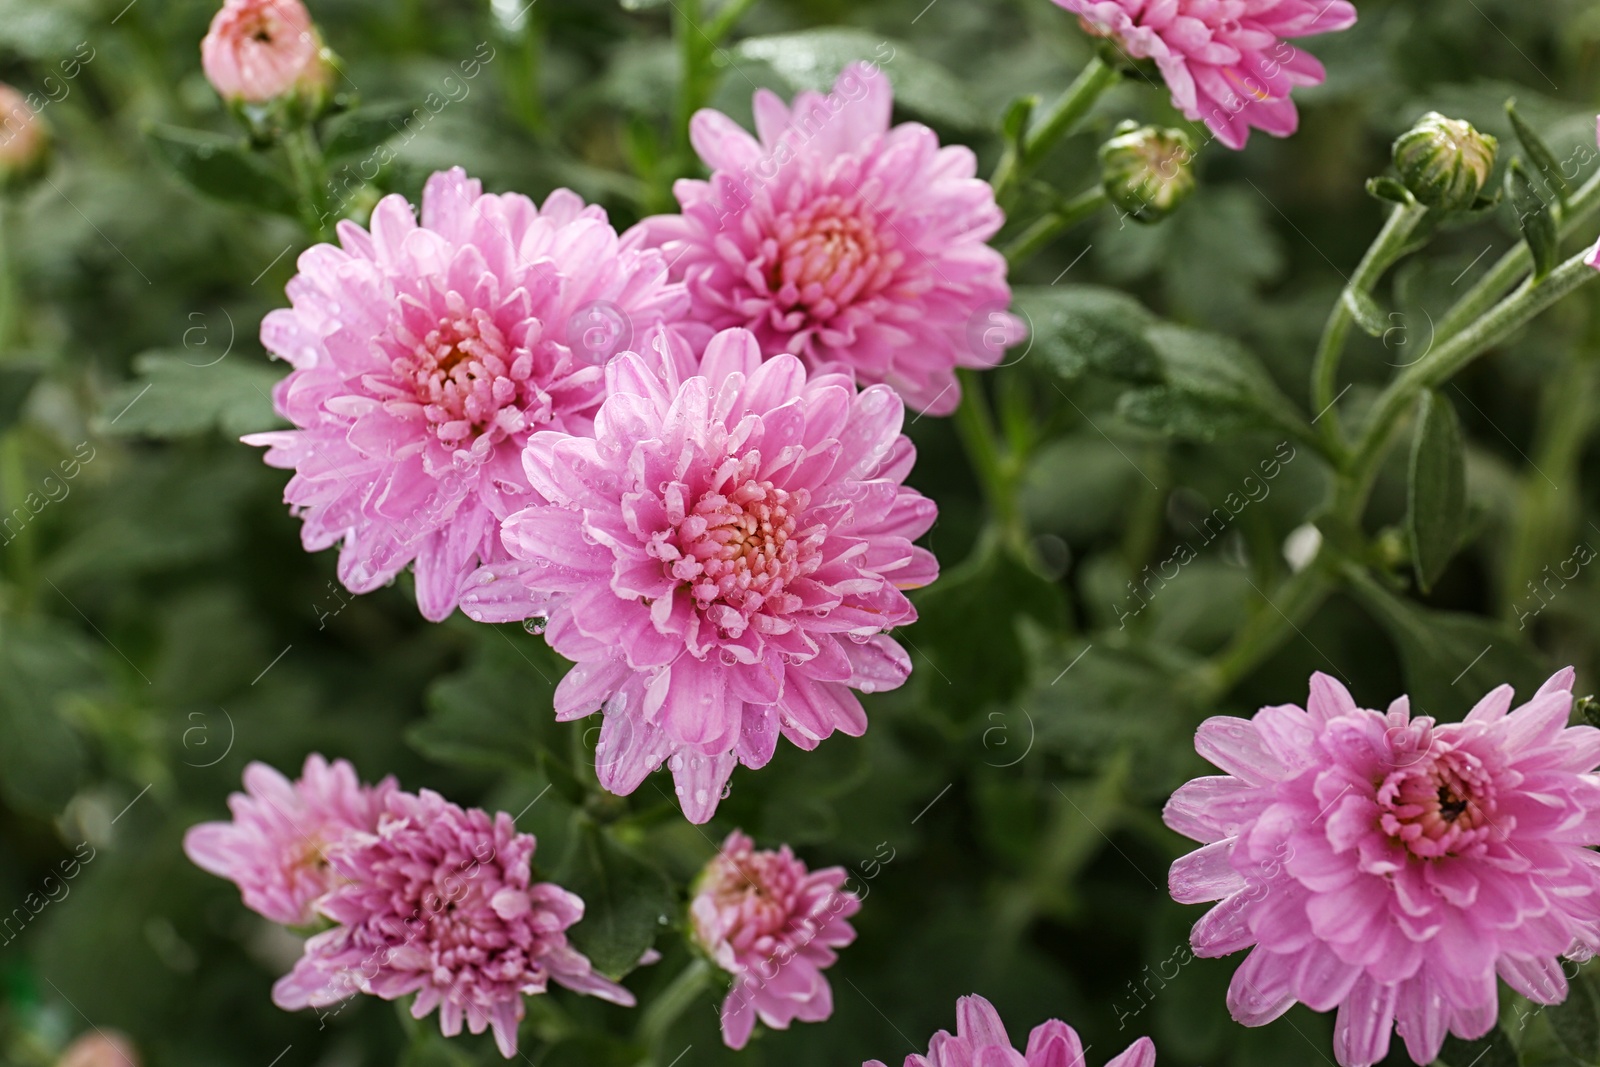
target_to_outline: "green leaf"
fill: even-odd
[[[1000,124],[1001,133],[1008,144],[1019,145],[1039,102],[1037,96],[1030,95],[1016,98],[1009,104]]]
[[[641,956],[650,948],[676,906],[675,894],[663,874],[614,841],[610,834],[583,816],[583,824],[574,837],[573,853],[563,862],[562,885],[585,900],[585,917],[567,931],[573,946],[590,958],[597,971],[618,979],[636,967]]]
[[[446,765],[469,769],[509,771],[525,770],[538,765],[550,730],[550,711],[554,690],[563,670],[543,642],[513,641],[512,635],[501,631],[496,635],[485,629],[467,669],[434,681],[425,694],[428,718],[406,729],[406,742],[427,758]]]
[[[1089,372],[1132,383],[1151,383],[1161,381],[1161,368],[1154,348],[1144,335],[1157,318],[1137,300],[1117,291],[1096,286],[1074,286],[1020,287],[1014,291],[1014,307],[1029,320],[1033,352],[1062,379],[1074,380]]]
[[[152,124],[144,131],[157,156],[175,173],[198,192],[221,201],[298,218],[297,198],[290,186],[240,139],[184,128]]]
[[[668,0],[619,0],[620,5],[624,10],[634,12],[649,10],[667,5]]]
[[[932,661],[921,669],[932,701],[964,717],[976,715],[985,705],[1010,699],[1026,682],[1029,660],[1017,628],[1025,617],[1053,630],[1064,627],[1065,605],[1059,588],[1031,570],[1004,547],[992,546],[972,556],[916,598],[920,620],[911,628],[908,643],[914,652]]]
[[[1446,1067],[1519,1067],[1520,1059],[1514,1047],[1504,1031],[1497,1027],[1484,1037],[1473,1041],[1465,1041],[1452,1034],[1447,1036],[1440,1054],[1438,1062]]]
[[[138,378],[114,391],[102,410],[97,428],[107,434],[176,438],[206,433],[215,428],[230,438],[283,425],[273,409],[271,391],[284,374],[279,368],[240,357],[207,363],[197,359],[195,352],[155,350],[141,354],[133,361]]]
[[[1514,159],[1507,170],[1506,185],[1508,197],[1517,215],[1519,227],[1533,255],[1535,267],[1534,281],[1541,279],[1556,267],[1560,255],[1559,240],[1556,223],[1552,213],[1519,160]]]
[[[1358,596],[1388,632],[1400,652],[1414,715],[1430,715],[1441,721],[1459,721],[1478,699],[1500,684],[1509,683],[1526,697],[1534,693],[1549,673],[1534,653],[1506,625],[1480,616],[1428,609],[1395,596],[1370,578],[1358,578],[1353,587]]]
[[[1514,98],[1506,101],[1505,109],[1517,137],[1529,160],[1553,187],[1559,200],[1564,204],[1572,189],[1562,172],[1562,168],[1555,154],[1545,142],[1517,112]]]
[[[1372,294],[1364,290],[1350,288],[1345,290],[1342,296],[1343,303],[1356,323],[1364,332],[1373,337],[1382,337],[1391,328],[1391,323]]]
[[[396,125],[413,114],[413,107],[396,103],[368,105],[337,115],[328,122],[323,141],[323,153],[330,161],[371,150],[384,143],[400,132]]]
[[[1369,180],[1366,185],[1367,193],[1377,199],[1410,207],[1415,201],[1409,190],[1399,181],[1391,177],[1377,177]]]
[[[796,89],[830,93],[839,72],[852,61],[868,61],[892,81],[896,104],[933,121],[964,129],[978,129],[989,125],[989,117],[972,100],[964,82],[938,63],[916,55],[907,44],[861,30],[845,28],[830,28],[746,38],[732,50],[735,59],[759,60],[767,64]]]
[[[1429,591],[1445,569],[1459,545],[1467,516],[1465,448],[1457,415],[1449,400],[1430,390],[1422,395],[1410,460],[1407,527],[1416,579],[1423,592]]]
[[[1554,1034],[1562,1046],[1577,1059],[1590,1065],[1600,1060],[1600,1000],[1586,974],[1580,973],[1576,979],[1570,982],[1569,995],[1565,1001],[1546,1008]]]
[[[1229,338],[1168,324],[1157,324],[1144,334],[1159,358],[1165,384],[1124,394],[1118,405],[1118,414],[1133,423],[1175,438],[1210,441],[1254,430],[1305,436],[1309,432],[1293,414],[1293,405],[1278,389],[1263,367],[1247,349]]]

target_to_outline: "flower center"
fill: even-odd
[[[798,520],[810,499],[806,490],[790,493],[768,482],[750,479],[727,492],[708,491],[677,522],[674,530],[659,536],[653,553],[664,560],[673,578],[687,583],[697,606],[725,637],[737,638],[744,632],[752,616],[765,607],[769,613],[783,613],[799,607],[799,598],[785,589],[789,582],[815,568],[815,550],[821,537],[799,529]]]
[[[1465,853],[1487,842],[1494,831],[1495,791],[1491,775],[1478,758],[1458,749],[1446,748],[1439,752],[1425,753],[1412,764],[1391,772],[1381,783],[1376,796],[1381,810],[1380,825],[1384,832],[1419,857],[1432,859]]]
[[[750,856],[741,862],[722,857],[715,864],[711,889],[718,913],[733,920],[723,934],[728,941],[738,943],[774,935],[782,931],[789,921],[788,894],[792,887],[788,872],[762,856]]]
[[[861,206],[837,196],[823,197],[796,211],[783,213],[773,222],[772,239],[765,249],[764,275],[770,292],[787,308],[803,307],[817,317],[828,318],[853,300],[874,295],[888,286],[905,257],[893,248],[893,235],[882,233]]]
[[[395,375],[408,384],[438,440],[448,445],[487,434],[492,443],[550,417],[550,399],[529,380],[533,361],[527,353],[516,354],[487,310],[467,308],[457,293],[450,293],[449,310],[421,339],[401,326],[396,336],[405,353],[394,360]]]

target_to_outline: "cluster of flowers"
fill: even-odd
[[[433,792],[405,793],[391,777],[373,786],[361,783],[350,763],[312,754],[294,783],[269,766],[253,762],[244,773],[245,792],[230,796],[231,821],[198,824],[185,835],[184,851],[199,867],[236,883],[246,906],[272,922],[311,933],[298,962],[273,988],[273,1002],[286,1010],[328,1007],[361,992],[389,1000],[414,995],[410,1013],[420,1020],[437,1009],[444,1035],[491,1030],[504,1057],[515,1056],[524,996],[544,993],[550,983],[631,1008],[635,998],[569,944],[566,931],[584,916],[584,901],[555,884],[533,880],[534,835],[517,832],[509,814],[464,809]],[[841,867],[812,872],[788,850],[756,851],[750,839],[735,830],[701,876],[689,908],[697,945],[734,980],[724,1011],[724,1032],[730,1047],[743,1047],[758,1015],[769,1027],[786,1028],[794,1019],[819,1020],[832,1013],[831,991],[821,972],[855,936],[848,920],[861,906]]]
[[[539,206],[519,194],[490,195],[458,169],[431,178],[418,217],[398,196],[302,256],[286,308],[263,322],[263,344],[294,367],[274,397],[293,430],[250,435],[272,464],[296,470],[287,490],[309,551],[340,545],[339,577],[354,592],[370,591],[412,566],[422,614],[529,623],[575,665],[555,694],[559,719],[604,712],[596,767],[604,787],[626,795],[665,763],[690,820],[709,820],[736,764],[762,767],[782,735],[803,748],[867,726],[857,694],[901,685],[911,662],[888,632],[916,617],[904,593],[936,578],[934,557],[912,543],[933,524],[935,505],[904,485],[915,456],[901,429],[904,406],[940,416],[960,402],[955,369],[993,366],[1024,331],[1011,315],[1004,260],[985,244],[1003,219],[971,153],[914,124],[890,126],[892,92],[878,70],[860,63],[844,70],[830,95],[755,96],[756,137],[715,111],[694,116],[691,139],[712,177],[677,183],[680,211],[617,234],[601,210],[560,189]],[[1396,1029],[1417,1064],[1433,1061],[1447,1033],[1477,1039],[1496,1023],[1497,977],[1539,1004],[1566,997],[1559,959],[1600,953],[1600,729],[1570,726],[1570,669],[1514,711],[1508,686],[1488,694],[1460,724],[1360,708],[1332,678],[1314,676],[1308,703],[1204,723],[1196,748],[1227,774],[1191,781],[1170,800],[1166,823],[1204,846],[1173,864],[1170,891],[1180,903],[1219,902],[1192,931],[1198,956],[1249,950],[1227,998],[1235,1020],[1261,1026],[1297,1003],[1338,1012],[1334,1052],[1343,1067],[1380,1062]],[[349,767],[312,757],[299,784],[252,765],[232,823],[196,827],[186,844],[197,864],[238,881],[248,906],[286,925],[332,920],[274,992],[283,1007],[323,1006],[358,990],[389,998],[415,993],[418,1017],[439,1006],[445,1032],[491,1028],[510,1056],[525,995],[556,983],[626,1004],[632,999],[565,942],[583,902],[531,877],[532,836],[431,794],[359,785]],[[1286,40],[1349,27],[1356,13],[1346,0],[1055,0],[1132,58],[1155,61],[1181,110],[1237,149],[1253,128],[1284,136],[1298,125],[1290,88],[1322,81],[1322,67]],[[735,831],[697,882],[689,916],[697,945],[735,979],[721,1013],[726,1043],[742,1048],[757,1019],[777,1028],[832,1012],[824,977],[860,906],[839,869],[811,872],[787,850],[763,852]],[[297,0],[230,0],[205,43],[206,71],[230,101],[252,103],[326,86],[328,57]],[[956,1036],[941,1032],[907,1067],[1075,1067],[1084,1061],[1077,1034],[1058,1020],[1038,1026],[1019,1055],[986,1000],[962,999]],[[1152,1067],[1155,1049],[1141,1039],[1112,1067]]]
[[[463,809],[433,792],[405,793],[390,777],[374,787],[362,784],[350,764],[311,755],[296,783],[264,764],[252,763],[243,775],[247,792],[229,797],[232,821],[195,825],[185,835],[184,850],[199,867],[236,882],[246,905],[272,922],[303,929],[330,920],[333,925],[308,937],[301,960],[273,988],[273,1001],[286,1010],[327,1007],[362,991],[389,1000],[413,994],[412,1015],[422,1019],[438,1007],[443,1034],[492,1029],[502,1054],[514,1056],[525,994],[543,993],[549,982],[630,1007],[635,1001],[626,989],[596,972],[587,958],[569,946],[565,931],[583,916],[584,901],[555,885],[532,880],[535,837],[516,832],[510,815]]]
[[[559,189],[539,205],[518,194],[490,195],[458,168],[429,179],[418,219],[400,196],[379,202],[367,229],[341,222],[339,244],[308,249],[287,289],[293,306],[265,317],[262,343],[294,368],[274,392],[277,409],[296,429],[248,435],[273,465],[296,470],[286,489],[309,551],[340,544],[339,579],[355,593],[373,591],[410,565],[422,614],[439,621],[458,608],[481,622],[526,621],[575,664],[555,696],[559,719],[605,711],[597,766],[604,787],[625,795],[665,763],[690,820],[710,819],[735,764],[764,766],[781,735],[808,750],[837,730],[859,736],[867,722],[855,692],[894,688],[908,677],[911,659],[887,632],[916,618],[906,593],[937,577],[934,556],[912,543],[933,525],[935,504],[904,486],[915,452],[901,432],[904,405],[943,414],[960,399],[954,369],[993,365],[1024,332],[1011,314],[1004,259],[984,243],[1003,219],[969,149],[941,146],[925,126],[890,126],[891,87],[873,67],[847,68],[832,95],[804,94],[790,108],[765,91],[756,97],[759,141],[714,111],[695,116],[692,136],[713,178],[677,184],[683,215],[649,220],[619,236],[601,209]]]

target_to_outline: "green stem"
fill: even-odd
[[[1021,139],[1020,151],[1015,148],[1007,151],[991,180],[997,200],[1004,204],[1015,192],[1016,185],[1029,174],[1048,150],[1058,141],[1070,133],[1087,114],[1102,94],[1120,80],[1121,74],[1097,55],[1045,113],[1036,117],[1029,130]]]
[[[1257,611],[1223,651],[1198,671],[1193,689],[1199,708],[1206,708],[1214,704],[1271,655],[1311,617],[1333,589],[1334,584],[1328,572],[1328,550],[1324,549],[1317,558],[1279,587],[1261,610]]]
[[[0,192],[0,360],[8,356],[18,318],[16,313],[19,302],[17,295],[17,286],[10,253],[10,244],[15,216],[9,196]]]
[[[506,65],[506,79],[511,111],[534,138],[541,142],[547,142],[552,134],[541,85],[545,48],[545,31],[536,5],[532,5],[528,11],[516,60]]]
[[[705,28],[706,36],[716,44],[720,44],[726,39],[740,19],[754,7],[758,0],[730,0],[717,14]]]
[[[642,1013],[637,1030],[637,1039],[647,1050],[652,1062],[659,1067],[663,1067],[662,1047],[669,1032],[678,1019],[698,1000],[710,985],[712,970],[710,962],[697,956]]]
[[[1526,242],[1520,242],[1505,254],[1445,315],[1435,326],[1436,337],[1445,337],[1455,334],[1492,307],[1518,281],[1533,268],[1532,252]],[[1554,205],[1549,209],[1555,213],[1559,234],[1563,239],[1574,233],[1600,209],[1600,173],[1571,195],[1566,206]]]
[[[1046,246],[1062,233],[1095,214],[1109,202],[1103,186],[1096,186],[1081,193],[1052,212],[1038,219],[1004,249],[1004,254],[1013,269]]]
[[[1335,408],[1339,362],[1354,318],[1350,305],[1352,294],[1369,295],[1383,274],[1399,259],[1415,229],[1428,210],[1424,205],[1413,203],[1409,205],[1397,205],[1364,256],[1329,315],[1315,359],[1313,374],[1312,409],[1321,425],[1322,440],[1333,456],[1342,454],[1344,444]]]
[[[335,219],[329,217],[329,208],[326,192],[326,169],[320,146],[311,127],[307,125],[286,134],[282,143],[296,189],[305,227],[313,240],[332,240]]]
[[[1587,353],[1570,360],[1545,383],[1530,469],[1522,473],[1506,566],[1500,578],[1500,614],[1510,623],[1518,620],[1517,604],[1528,602],[1527,586],[1544,567],[1567,556],[1579,517],[1578,495],[1560,489],[1577,482],[1582,451],[1596,422],[1596,397],[1600,387],[1600,365]]]
[[[1392,435],[1419,392],[1442,383],[1567,294],[1600,274],[1586,263],[1587,251],[1572,257],[1539,282],[1528,281],[1498,305],[1401,372],[1376,401],[1366,423],[1366,429],[1341,475],[1333,510],[1357,525]]]
[[[685,160],[692,159],[689,141],[689,126],[694,113],[703,106],[706,93],[706,61],[710,44],[700,25],[702,14],[701,0],[675,0],[673,7],[674,35],[677,41],[682,69],[678,104],[677,129],[679,149]]]
[[[957,371],[963,393],[962,401],[954,415],[954,424],[980,485],[994,521],[1004,539],[1014,547],[1025,551],[1026,537],[1021,514],[1015,498],[1015,490],[1017,461],[1005,449],[979,379],[973,371],[964,368]]]

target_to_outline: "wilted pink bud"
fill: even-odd
[[[116,1031],[97,1030],[81,1036],[68,1046],[57,1063],[57,1067],[140,1067],[140,1062],[129,1039]]]
[[[8,85],[0,83],[0,185],[10,177],[30,171],[43,157],[47,140],[42,121],[19,91]]]
[[[215,89],[228,102],[265,103],[295,94],[314,99],[324,97],[331,82],[331,68],[318,32],[301,0],[228,0],[214,18],[201,47],[204,72]]]

